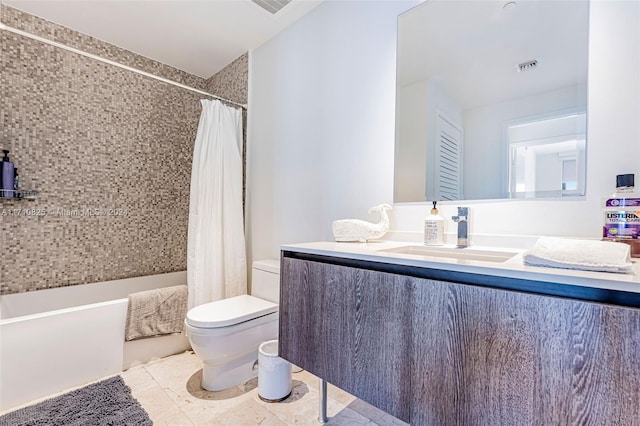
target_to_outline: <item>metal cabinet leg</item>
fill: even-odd
[[[327,415],[327,382],[321,378],[319,381],[319,394],[320,392],[319,401],[319,410],[318,423],[324,424],[328,422]]]

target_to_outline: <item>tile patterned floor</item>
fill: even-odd
[[[257,389],[257,379],[224,391],[212,392],[203,390],[200,385],[202,370],[202,362],[190,351],[129,369],[121,374],[126,383],[131,387],[133,395],[149,414],[155,425],[183,426],[188,425],[231,425],[235,426],[254,425],[270,426],[283,425],[317,425],[318,405],[318,378],[305,371],[293,374],[293,394],[281,403],[266,403],[259,399]],[[328,425],[355,425],[384,426],[407,425],[397,419],[337,388],[329,384],[328,389]]]
[[[290,397],[280,403],[268,403],[258,399],[257,378],[242,385],[218,392],[212,392],[201,389],[202,363],[190,350],[184,353],[157,360],[130,369],[120,374],[132,391],[133,395],[147,412],[155,425],[182,426],[194,425],[199,426],[247,426],[256,425],[267,426],[300,425],[318,426],[318,378],[305,371],[293,374],[293,389]],[[407,424],[329,384],[328,389],[328,425],[408,426]],[[0,413],[1,414],[71,391],[76,387],[31,402]]]

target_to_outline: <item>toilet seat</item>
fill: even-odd
[[[193,327],[202,328],[218,328],[231,326],[273,313],[278,311],[278,305],[274,303],[248,295],[242,295],[200,305],[188,311],[185,323]]]

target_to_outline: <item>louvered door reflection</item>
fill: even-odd
[[[463,132],[461,126],[457,125],[447,118],[442,112],[438,112],[436,122],[436,153],[435,194],[437,200],[458,200],[464,198],[462,181],[463,171]]]

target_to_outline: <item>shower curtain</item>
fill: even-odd
[[[240,110],[226,106],[220,101],[201,100],[202,110],[194,148],[191,180],[187,252],[187,276],[189,308],[205,303],[246,293],[246,260],[242,202],[242,114]]]

